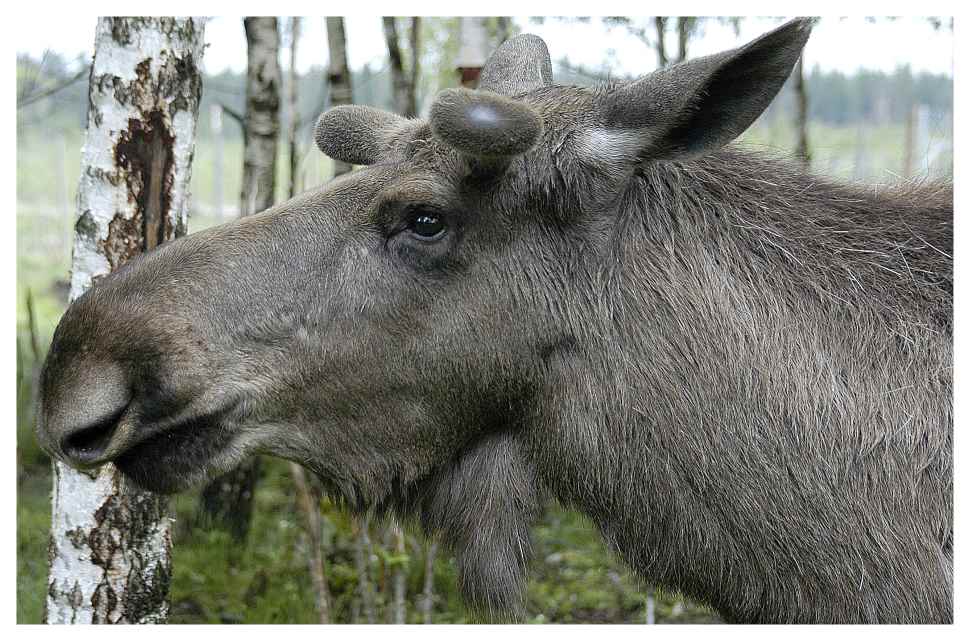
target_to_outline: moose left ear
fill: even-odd
[[[623,130],[623,148],[635,147],[638,158],[661,159],[682,159],[702,155],[725,145],[744,132],[770,104],[789,76],[808,39],[813,23],[812,19],[795,19],[740,48],[690,61],[657,71],[606,96],[601,109],[602,122],[609,131]]]
[[[371,107],[358,105],[342,105],[329,109],[320,116],[315,127],[314,137],[318,147],[321,151],[332,158],[356,165],[369,165],[377,162],[388,153],[389,149],[397,137],[401,137],[412,121],[392,113]]]

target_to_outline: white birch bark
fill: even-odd
[[[204,21],[200,19],[150,18],[103,18],[98,21],[95,52],[90,79],[88,124],[83,149],[70,293],[71,301],[81,295],[97,278],[113,270],[138,253],[185,231],[191,166],[201,85]],[[45,620],[49,623],[148,623],[164,621],[168,613],[171,537],[165,502],[160,497],[131,487],[109,463],[92,476],[55,463],[49,555],[50,567]]]
[[[240,208],[240,215],[244,216],[262,211],[272,206],[275,199],[277,142],[279,135],[280,88],[282,83],[281,69],[279,63],[279,38],[277,17],[246,17],[244,22],[247,44],[246,112],[244,118],[244,161]]]

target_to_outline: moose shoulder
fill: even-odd
[[[838,184],[726,146],[758,117],[783,85],[808,38],[811,22],[797,19],[738,49],[660,70],[635,82],[591,89],[552,85],[551,62],[542,40],[525,34],[502,45],[483,70],[481,91],[447,90],[438,95],[427,120],[407,120],[367,107],[337,107],[320,117],[316,141],[326,154],[364,168],[260,214],[167,243],[106,277],[68,308],[56,332],[42,376],[40,440],[52,455],[81,468],[113,461],[134,482],[157,491],[180,491],[260,451],[295,460],[313,470],[354,509],[393,510],[442,535],[458,559],[465,598],[492,615],[517,611],[529,554],[529,529],[546,494],[591,516],[611,546],[645,579],[708,602],[732,622],[947,622],[952,620],[952,187],[927,185],[883,190]]]

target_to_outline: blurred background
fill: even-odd
[[[316,117],[329,106],[349,101],[421,117],[440,88],[474,84],[485,57],[506,38],[525,31],[546,39],[560,85],[631,79],[665,65],[737,46],[780,24],[780,18],[703,17],[273,18],[277,43],[247,41],[242,18],[212,18],[207,24],[203,88],[191,189],[189,232],[233,219],[253,203],[242,191],[247,48],[276,46],[279,137],[273,203],[325,182],[343,169],[317,151],[311,136]],[[171,501],[175,519],[171,621],[188,623],[461,622],[475,620],[460,604],[454,560],[415,530],[353,518],[318,493],[312,481],[286,462],[264,457],[233,475]],[[868,184],[953,177],[953,18],[920,18],[825,18],[820,21],[792,78],[765,114],[742,137],[739,144],[792,157],[815,173]],[[17,183],[18,623],[41,622],[46,586],[51,470],[32,435],[37,375],[56,323],[66,307],[81,147],[87,115],[87,83],[96,19],[44,24],[18,30],[17,80]],[[583,517],[550,504],[536,531],[526,607],[528,622],[680,623],[717,622],[717,616],[702,605],[638,582],[605,548],[597,532]]]

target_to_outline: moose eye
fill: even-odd
[[[443,219],[436,213],[426,210],[422,210],[413,214],[410,220],[408,227],[412,234],[424,240],[433,240],[442,236],[445,230],[445,225]]]

